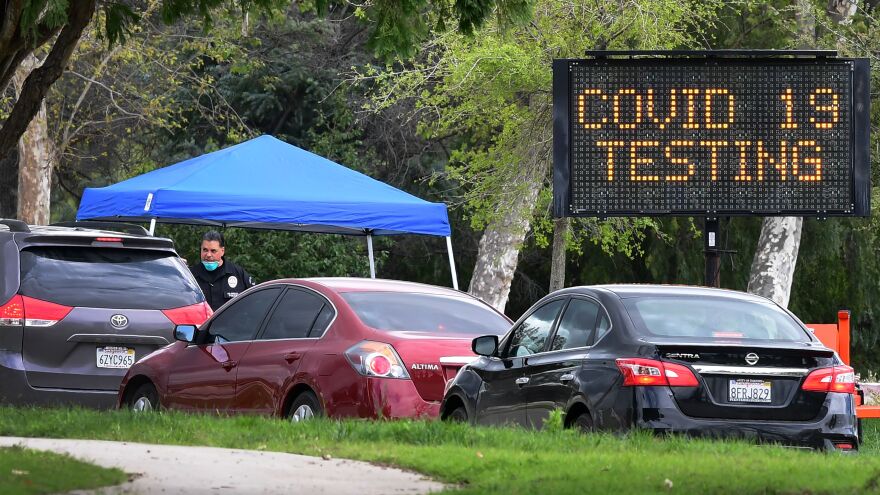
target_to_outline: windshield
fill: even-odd
[[[21,278],[20,293],[26,296],[68,306],[79,307],[145,309],[167,309],[187,306],[204,301],[204,296],[184,263],[173,252],[108,248],[54,246],[28,248],[21,252]]]
[[[622,300],[638,331],[648,336],[679,337],[716,340],[735,339],[750,339],[780,341],[810,341],[808,334],[790,315],[775,305],[761,302],[712,297],[638,297]]]
[[[501,335],[509,329],[510,322],[487,305],[473,299],[427,294],[392,292],[349,292],[341,294],[363,323],[377,330],[398,331],[416,331],[420,332],[483,335],[490,334]]]

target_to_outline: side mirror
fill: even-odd
[[[487,335],[475,338],[472,342],[472,350],[478,355],[491,357],[496,355],[498,348],[498,336],[494,335]]]
[[[196,326],[192,325],[179,325],[175,327],[174,336],[176,340],[177,340],[193,343],[196,330]]]

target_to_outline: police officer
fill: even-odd
[[[228,301],[247,289],[255,285],[251,276],[241,267],[224,258],[225,250],[225,241],[222,234],[216,231],[210,231],[204,234],[201,244],[200,255],[201,263],[189,267],[203,292],[210,307],[215,311]]]

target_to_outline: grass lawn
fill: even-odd
[[[24,449],[19,447],[0,448],[0,493],[7,495],[57,493],[80,489],[88,489],[119,484],[127,481],[127,475],[119,469],[107,469],[89,464],[64,455],[47,452]]]
[[[643,432],[621,436],[602,434],[584,435],[555,428],[541,432],[502,428],[474,428],[466,425],[435,422],[382,422],[318,420],[297,425],[262,417],[224,417],[167,413],[135,415],[126,411],[99,412],[76,409],[52,409],[0,408],[0,435],[119,440],[182,445],[199,445],[267,450],[358,459],[390,464],[422,472],[444,482],[460,485],[462,494],[555,494],[658,493],[815,494],[880,492],[880,424],[866,423],[866,438],[860,455],[820,453],[728,441],[700,441],[680,437],[658,438]]]

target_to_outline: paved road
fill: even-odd
[[[162,495],[187,494],[288,494],[369,495],[421,494],[443,490],[444,485],[430,480],[421,475],[356,461],[320,458],[283,453],[202,447],[189,447],[89,440],[71,440],[5,437],[0,437],[0,446],[21,445],[28,448],[63,453],[101,466],[117,467],[134,476],[132,481],[121,485],[92,492],[74,492],[79,493]]]

